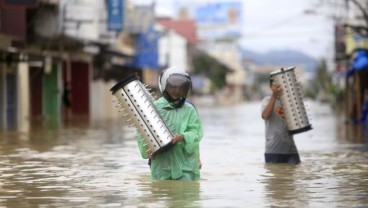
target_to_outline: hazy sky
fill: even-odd
[[[329,9],[325,6],[316,6],[317,0],[242,0],[243,6],[243,27],[242,29],[243,37],[241,41],[242,46],[253,51],[264,53],[271,50],[288,49],[294,49],[302,51],[316,58],[323,56],[332,56],[333,44],[333,28],[332,19],[327,17]],[[155,0],[156,6],[156,11],[158,15],[175,16],[175,5],[185,2],[187,3],[205,1],[206,0]],[[131,2],[139,4],[145,4],[153,2],[153,0],[135,0]],[[307,10],[317,11],[317,14],[305,14]],[[232,1],[230,0],[222,0],[225,1]]]

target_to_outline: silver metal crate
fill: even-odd
[[[281,68],[280,70],[270,73],[270,77],[274,83],[280,84],[283,90],[283,92],[280,98],[284,111],[285,117],[287,124],[289,132],[293,134],[304,132],[313,129],[309,121],[306,109],[304,103],[302,88],[301,84],[297,80],[297,78],[294,71],[295,67],[292,67],[287,69]]]
[[[111,89],[112,94],[117,98],[118,106],[121,110],[129,125],[135,127],[144,139],[146,145],[147,152],[154,154],[165,149],[170,147],[172,144],[172,134],[164,120],[163,120],[153,102],[153,98],[146,87],[141,83],[137,74],[132,74],[127,77],[116,84]]]

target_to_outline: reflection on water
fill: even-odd
[[[336,120],[327,106],[316,103],[309,103],[313,130],[295,136],[295,141],[300,153],[302,163],[298,165],[286,165],[264,164],[264,125],[260,117],[260,103],[249,103],[230,107],[198,107],[203,122],[205,133],[201,145],[201,157],[203,165],[200,182],[164,181],[152,182],[149,177],[149,168],[146,160],[141,159],[134,137],[134,131],[124,126],[122,121],[95,123],[88,124],[79,122],[69,123],[61,128],[33,128],[32,132],[27,134],[10,132],[1,134],[0,145],[0,206],[7,207],[183,207],[368,207],[368,154],[366,146],[360,142],[346,140],[344,136],[346,132]]]
[[[145,185],[141,186],[141,192],[145,193],[139,200],[139,204],[144,207],[199,207],[200,199],[200,194],[199,196],[200,188],[200,182],[171,181],[170,182],[166,181],[155,181]]]
[[[308,202],[308,197],[303,192],[302,185],[297,183],[297,170],[300,166],[285,164],[278,165],[272,164],[266,164],[264,167],[266,171],[261,182],[264,184],[266,190],[267,202],[270,205],[277,207],[287,206],[288,207],[303,207],[305,202]]]

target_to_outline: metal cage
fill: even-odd
[[[164,120],[163,120],[153,102],[154,100],[146,87],[141,83],[137,74],[132,74],[119,82],[110,89],[112,93],[118,100],[118,107],[121,108],[124,117],[127,118],[127,123],[131,126],[135,126],[143,138],[147,146],[147,152],[154,154],[167,148],[172,145],[172,134]]]
[[[273,82],[281,85],[283,92],[280,98],[284,111],[285,117],[287,123],[288,129],[290,134],[295,134],[307,131],[313,129],[309,121],[306,109],[304,103],[301,84],[297,80],[297,78],[294,71],[295,67],[292,67],[287,69],[281,68],[280,70],[276,71],[270,73],[270,77],[273,81]]]

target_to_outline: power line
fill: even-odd
[[[266,31],[268,31],[282,27],[290,23],[300,19],[301,17],[305,17],[306,16],[302,13],[298,13],[298,14],[288,17],[278,22],[274,23],[271,24],[267,26],[262,29],[259,30],[259,31],[252,34],[247,35],[250,36],[257,36],[262,35],[261,33],[265,34],[263,33]]]

